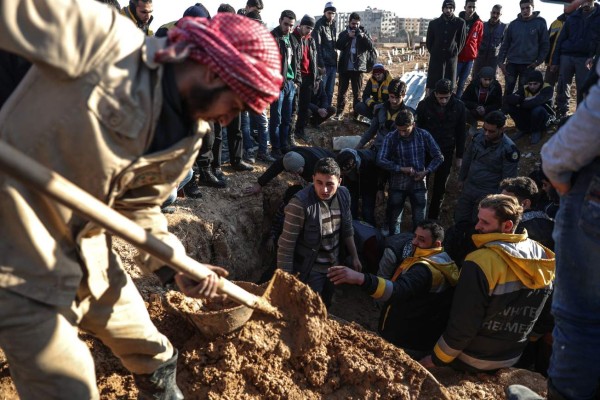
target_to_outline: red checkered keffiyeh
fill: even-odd
[[[156,53],[155,61],[160,63],[180,61],[189,58],[218,72],[220,77],[236,92],[251,109],[257,113],[262,113],[270,103],[278,97],[283,81],[281,73],[281,56],[277,45],[272,35],[262,24],[244,16],[228,13],[219,13],[212,19],[187,17],[182,19],[168,32],[169,44],[166,48]]]

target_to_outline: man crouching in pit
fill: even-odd
[[[190,169],[208,129],[208,120],[226,125],[246,107],[260,113],[277,97],[282,80],[277,45],[263,25],[243,16],[220,14],[213,19],[184,18],[171,28],[168,39],[148,37],[115,10],[94,1],[60,0],[0,0],[0,48],[32,61],[32,67],[0,111],[0,139],[62,175],[116,211],[123,214],[180,252],[186,251],[176,237],[168,232],[167,221],[159,209],[177,183]],[[140,399],[183,399],[176,382],[177,350],[153,325],[143,299],[112,248],[113,237],[93,223],[0,171],[0,347],[4,350],[20,399],[99,399],[94,362],[87,345],[78,336],[78,328],[99,338],[134,376]],[[213,271],[199,283],[180,273],[174,279],[187,296],[215,296],[222,268],[207,266]],[[174,278],[160,261],[143,255],[138,265],[166,279]]]
[[[545,304],[552,291],[555,268],[554,254],[548,249],[528,238],[526,231],[522,234],[514,233],[523,213],[523,209],[516,198],[506,195],[488,195],[480,202],[476,230],[480,233],[473,235],[473,241],[478,249],[466,256],[455,292],[447,328],[434,347],[433,355],[420,361],[425,367],[446,366],[465,371],[490,371],[513,366],[519,359],[528,341],[535,338],[537,321],[541,313],[549,309]]]
[[[439,336],[445,329],[449,314],[453,291],[459,276],[458,267],[443,250],[444,229],[434,221],[424,220],[417,223],[412,242],[413,254],[403,260],[390,280],[370,274],[364,274],[342,266],[331,267],[328,272],[328,277],[335,285],[346,284],[360,285],[363,290],[375,299],[384,303],[379,322],[378,330],[382,337],[402,349],[413,358],[418,360],[428,355]]]

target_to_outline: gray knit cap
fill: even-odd
[[[299,153],[291,151],[284,155],[283,160],[283,165],[286,171],[294,173],[298,171],[305,166],[305,161],[303,157]]]

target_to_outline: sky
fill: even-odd
[[[364,0],[339,0],[333,2],[339,12],[364,11],[368,6],[394,12],[400,17],[420,17],[433,19],[440,16],[442,0],[380,0],[376,1]],[[304,14],[322,15],[326,0],[283,1],[271,0],[263,0],[264,8],[261,14],[268,26],[272,27],[277,24],[281,11],[291,8],[300,20]],[[199,0],[153,0],[154,8],[154,20],[151,27],[155,32],[163,24],[180,18],[187,7],[195,4]],[[520,10],[518,0],[478,0],[476,11],[484,22],[489,18],[489,13],[493,5],[498,3],[503,5],[503,14],[501,18],[505,23],[515,19]],[[548,25],[562,13],[563,8],[562,4],[555,4],[543,3],[539,0],[535,0],[534,11],[541,11],[541,16],[545,18]],[[206,6],[210,13],[214,15],[219,5],[228,0],[206,0],[200,2]],[[229,2],[236,10],[245,6],[247,0],[230,0]],[[464,9],[464,1],[456,0],[457,7],[456,14]],[[118,0],[122,6],[127,5],[127,0]]]

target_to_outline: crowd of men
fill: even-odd
[[[295,274],[330,305],[337,284],[359,285],[380,306],[379,334],[425,366],[446,366],[465,371],[491,371],[516,365],[549,374],[549,398],[591,398],[598,393],[598,366],[591,378],[573,377],[573,370],[586,370],[585,346],[571,347],[573,334],[586,343],[597,341],[596,327],[582,332],[582,321],[598,323],[595,258],[586,256],[574,267],[573,247],[595,256],[598,244],[582,245],[599,234],[598,141],[591,140],[600,93],[594,63],[600,52],[600,7],[591,0],[573,2],[549,29],[531,0],[520,0],[521,13],[509,25],[500,21],[502,6],[495,4],[486,23],[476,14],[476,1],[467,0],[458,17],[454,0],[443,0],[441,16],[430,23],[426,43],[430,55],[426,96],[414,110],[404,103],[408,85],[372,59],[374,43],[357,13],[350,13],[345,30],[337,33],[334,2],[327,2],[319,19],[284,9],[270,34],[261,20],[262,0],[248,0],[241,10],[222,3],[213,16],[201,2],[187,8],[181,17],[152,31],[153,0],[131,0],[125,8],[109,0],[112,9],[95,4],[98,21],[68,0],[55,0],[73,11],[74,20],[51,10],[43,0],[0,1],[1,46],[0,63],[2,140],[22,149],[177,247],[181,245],[167,230],[163,213],[172,213],[179,189],[189,198],[201,198],[200,185],[225,188],[228,181],[221,168],[223,133],[226,137],[232,171],[252,171],[257,160],[270,166],[244,193],[254,195],[285,170],[304,182],[287,190],[266,244],[276,255],[275,267]],[[0,313],[0,345],[6,353],[20,398],[98,397],[92,360],[84,344],[76,338],[77,326],[98,335],[133,373],[142,398],[183,398],[175,380],[177,349],[151,324],[141,298],[110,247],[111,236],[17,182],[2,176],[2,236],[16,239],[0,244],[0,298],[5,305]],[[370,125],[356,146],[337,152],[298,144],[297,140],[310,141],[306,127],[343,119],[350,87],[353,117]],[[577,103],[583,107],[544,148],[544,168],[518,177],[520,152],[515,142],[525,134],[536,145],[558,117],[566,116],[573,75],[577,86]],[[174,283],[189,297],[216,297],[218,276],[227,272],[213,265],[209,278],[199,283],[142,254],[140,260],[166,284]],[[64,100],[30,125],[29,107],[59,94]],[[455,209],[444,203],[447,183],[454,169],[460,194]],[[83,131],[90,158],[75,157],[65,148]],[[73,46],[64,30],[77,32],[84,25],[85,46]],[[383,224],[377,225],[376,208],[388,194]],[[518,133],[510,139],[505,132],[508,116],[514,121]],[[579,128],[585,130],[585,143],[568,144]],[[412,212],[411,225],[402,220],[407,198]],[[49,146],[28,146],[56,134]],[[564,268],[580,268],[588,275],[575,277]],[[512,395],[532,396],[523,388],[512,388]],[[43,37],[48,49],[32,51]],[[498,68],[505,76],[505,90],[497,79]],[[553,336],[556,341],[552,362],[548,358]],[[41,14],[48,23],[42,28],[36,22]],[[566,195],[567,212],[557,194]],[[536,68],[546,62],[546,76]]]

